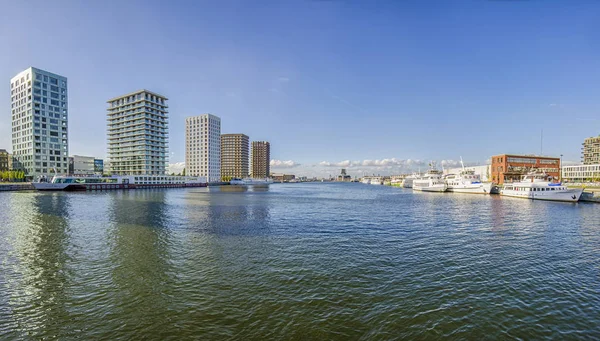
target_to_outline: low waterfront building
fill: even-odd
[[[482,182],[488,182],[492,181],[491,176],[491,165],[481,165],[477,166],[466,166],[463,168],[468,171],[472,171],[476,174],[479,175]],[[444,169],[443,174],[459,174],[463,169],[462,167],[457,167],[455,168],[450,168]]]
[[[270,174],[270,143],[265,141],[252,141],[252,178],[267,178]]]
[[[555,178],[559,178],[560,162],[560,158],[531,155],[523,155],[501,154],[492,157],[491,168],[491,181],[495,183],[502,184],[506,182],[511,182],[520,181],[527,173],[533,169],[544,172]]]
[[[141,90],[107,100],[109,106],[107,110],[108,138],[108,155],[112,162],[112,175],[164,175],[166,171],[166,165],[168,161],[168,112],[167,97],[147,90]]]
[[[285,182],[293,180],[296,178],[295,175],[291,174],[276,173],[272,173],[271,176],[272,180],[276,182]]]
[[[11,170],[9,167],[9,161],[11,157],[9,153],[4,149],[0,149],[0,172]]]
[[[95,171],[95,157],[86,156],[74,155],[69,159],[72,159],[72,171],[70,168],[70,174],[77,176],[88,176],[96,174]],[[69,165],[71,169],[71,160],[69,160]]]
[[[562,180],[566,182],[575,182],[579,183],[594,182],[600,182],[600,164],[590,164],[578,165],[562,166]]]
[[[244,134],[223,134],[221,137],[221,176],[224,178],[243,178],[248,177],[249,171],[249,137]]]
[[[592,137],[586,138],[582,144],[583,145],[582,150],[582,163],[585,165],[591,165],[600,164],[600,136],[596,137]]]

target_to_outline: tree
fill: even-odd
[[[183,175],[181,176],[185,176],[186,174],[186,169],[185,168],[183,169],[181,174]]]

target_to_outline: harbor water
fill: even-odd
[[[600,339],[600,210],[597,204],[544,202],[495,196],[441,193],[414,193],[408,189],[358,184],[304,183],[300,184],[274,184],[267,188],[223,187],[71,193],[0,192],[0,339],[105,339],[109,340],[154,339],[254,340],[277,339],[306,340],[463,339]]]

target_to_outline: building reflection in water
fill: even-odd
[[[18,221],[10,222],[13,227],[13,254],[15,258],[10,276],[12,280],[2,290],[10,291],[9,305],[12,311],[12,318],[18,330],[28,333],[29,338],[50,338],[59,335],[63,321],[70,320],[68,307],[68,291],[70,274],[69,263],[72,258],[69,254],[70,238],[69,215],[72,209],[69,195],[62,193],[32,195],[27,202],[20,202],[18,206],[13,206],[13,218]]]
[[[167,205],[168,190],[149,190],[117,191],[112,193],[109,215],[112,225],[109,238],[111,246],[109,259],[112,267],[112,282],[114,286],[113,304],[113,312],[126,328],[120,332],[121,336],[133,336],[142,331],[144,335],[160,335],[160,329],[173,313],[169,309],[173,288],[176,284],[177,277],[173,275],[170,251],[171,247],[170,214]]]

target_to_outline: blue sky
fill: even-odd
[[[0,147],[10,149],[9,78],[31,65],[69,78],[70,154],[106,156],[106,99],[145,87],[170,98],[170,147],[172,163],[184,161],[184,117],[209,112],[222,117],[222,133],[246,133],[253,140],[270,140],[274,162],[285,166],[273,170],[306,175],[335,174],[341,165],[350,165],[350,174],[399,172],[423,163],[417,160],[456,160],[461,156],[470,163],[481,163],[498,153],[540,153],[540,130],[544,129],[544,155],[565,155],[564,160],[579,161],[582,139],[600,134],[600,23],[597,19],[600,3],[577,1],[377,1],[227,1],[211,2],[189,1],[93,1],[85,2],[14,1],[0,3],[0,79],[5,79],[5,96],[1,96]]]

